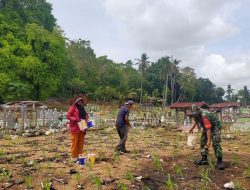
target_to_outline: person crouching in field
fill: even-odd
[[[118,134],[120,138],[119,144],[116,146],[116,150],[121,152],[122,153],[126,153],[129,151],[127,151],[125,146],[128,135],[128,131],[130,127],[131,129],[131,125],[129,121],[129,116],[130,110],[133,106],[134,102],[131,100],[130,100],[127,102],[122,106],[121,106],[117,115],[116,123],[116,127]]]
[[[221,140],[221,124],[219,120],[211,113],[207,111],[204,111],[193,105],[191,109],[188,113],[187,115],[194,118],[195,122],[195,123],[192,127],[189,132],[193,134],[193,130],[196,126],[200,126],[202,129],[200,144],[201,142],[200,147],[202,158],[201,160],[197,161],[195,161],[195,164],[200,165],[207,165],[209,164],[207,156],[208,156],[208,151],[210,147],[212,140],[212,144],[215,155],[217,159],[217,165],[219,170],[223,170],[224,168],[224,164],[222,160],[223,154],[222,155]]]
[[[67,119],[69,119],[70,123],[69,122],[70,132],[70,137],[71,145],[70,149],[71,153],[71,157],[72,161],[77,161],[79,154],[80,156],[83,152],[84,139],[86,134],[86,129],[80,129],[79,125],[83,123],[84,123],[85,126],[87,126],[88,118],[88,113],[86,112],[84,107],[87,103],[87,98],[86,96],[81,94],[82,95],[77,96],[72,99],[70,103],[71,105],[67,113]]]

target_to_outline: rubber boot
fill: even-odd
[[[224,170],[225,167],[223,162],[222,159],[223,158],[218,158],[217,165],[219,170]]]
[[[203,155],[201,160],[198,160],[194,162],[196,165],[209,165],[209,163],[207,159],[207,156],[205,155]]]

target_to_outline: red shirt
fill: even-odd
[[[73,133],[80,133],[81,131],[78,125],[78,122],[82,121],[81,120],[79,116],[79,112],[75,104],[71,105],[68,111],[66,117],[67,115],[67,119],[69,119],[70,123],[69,122],[70,132]],[[85,120],[87,125],[88,121],[88,113],[86,113],[86,118]],[[85,132],[86,134],[86,129]]]
[[[209,121],[208,117],[202,117],[202,119],[205,129],[211,129],[212,126],[210,120]]]

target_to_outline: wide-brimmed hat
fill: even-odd
[[[76,96],[71,99],[70,103],[71,105],[76,103],[81,100],[83,101],[83,104],[84,106],[87,105],[88,101],[88,99],[87,95],[81,94],[80,94]]]

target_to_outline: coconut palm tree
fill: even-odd
[[[141,77],[141,83],[140,98],[140,104],[142,104],[143,87],[143,75],[145,71],[149,66],[150,62],[148,60],[149,58],[146,53],[144,53],[142,54],[140,59],[137,59],[135,60],[139,62],[135,63],[138,65],[138,70],[140,71]]]
[[[232,97],[232,96],[234,89],[232,89],[230,83],[227,87],[226,94],[227,92],[226,99],[227,97],[227,101],[231,101]]]

